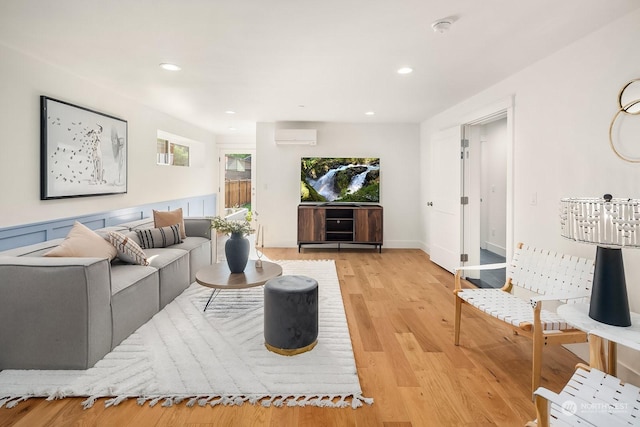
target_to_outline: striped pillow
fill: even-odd
[[[132,239],[125,235],[111,230],[108,234],[108,239],[118,252],[117,258],[124,262],[146,266],[150,265],[146,255],[140,246]]]
[[[165,227],[137,230],[136,233],[143,249],[156,248],[162,248],[183,242],[180,237],[180,228],[178,224]]]

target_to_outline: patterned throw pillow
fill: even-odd
[[[146,266],[150,265],[146,255],[141,247],[132,239],[120,233],[111,230],[108,234],[109,242],[115,247],[118,252],[118,258],[124,262]]]
[[[178,224],[176,224],[166,227],[138,230],[136,230],[136,233],[143,249],[156,248],[161,248],[177,244],[182,242],[180,235],[180,228]]]

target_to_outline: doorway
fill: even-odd
[[[245,220],[251,221],[255,229],[255,221],[257,221],[256,190],[256,162],[255,149],[235,148],[221,148],[219,152],[219,175],[218,198],[218,215],[223,218],[235,220]],[[218,262],[225,261],[224,248],[227,238],[224,234],[217,233],[214,258]],[[252,249],[254,247],[253,234],[248,236]]]
[[[463,126],[464,141],[463,152],[463,196],[467,197],[463,207],[463,253],[467,255],[467,265],[481,265],[505,263],[507,253],[507,169],[508,136],[507,111],[503,111],[467,124]],[[467,280],[482,288],[500,288],[505,284],[506,268],[491,270],[470,271],[467,275]]]
[[[506,111],[463,126],[466,143],[463,168],[464,176],[463,195],[468,196],[468,203],[462,207],[465,211],[463,225],[463,253],[467,253],[469,265],[482,265],[502,263],[506,262],[507,244],[507,122]],[[482,270],[468,275],[467,280],[482,288],[500,288],[505,284],[506,268],[495,270]]]
[[[221,149],[219,155],[219,169],[220,173],[219,182],[219,215],[222,217],[228,217],[237,214],[246,209],[249,221],[256,209],[255,194],[255,150],[239,149]],[[233,219],[243,219],[234,217]]]
[[[513,251],[513,153],[514,146],[513,117],[514,97],[509,97],[461,117],[458,125],[436,131],[431,135],[430,146],[430,165],[429,183],[431,198],[427,203],[429,215],[430,255],[431,261],[453,273],[458,266],[481,264],[480,211],[481,157],[471,153],[479,153],[480,135],[480,126],[506,117],[506,137],[504,150],[505,188],[505,230],[506,240],[504,244],[506,258],[510,258]],[[466,278],[480,278],[480,271],[465,273]]]

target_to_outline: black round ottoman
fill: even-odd
[[[318,326],[318,284],[316,280],[305,276],[281,276],[269,280],[264,287],[264,329],[265,345],[269,350],[282,355],[292,356],[311,350],[317,344]]]

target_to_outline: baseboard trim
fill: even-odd
[[[485,242],[486,248],[487,250],[503,257],[506,257],[506,248],[497,245],[490,242]]]

